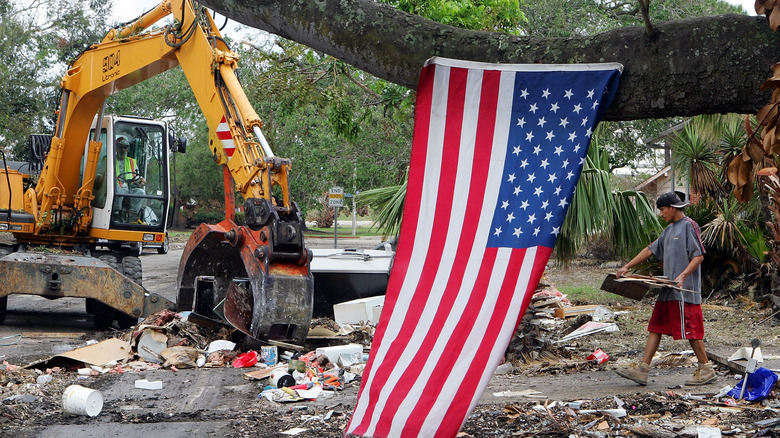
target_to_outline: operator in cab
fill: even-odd
[[[144,198],[129,197],[121,196],[126,194],[137,195],[145,195],[145,191],[144,187],[146,182],[139,170],[135,159],[127,156],[130,143],[125,136],[118,136],[115,142],[116,150],[115,172],[116,170],[116,194],[114,204],[114,211],[119,211],[127,222],[135,222],[142,223],[141,218]]]

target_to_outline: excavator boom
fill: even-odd
[[[94,222],[96,191],[104,185],[100,162],[105,155],[103,106],[108,96],[177,66],[181,67],[203,113],[209,129],[209,147],[215,162],[223,167],[227,208],[225,219],[217,225],[201,225],[192,235],[184,251],[179,270],[178,309],[196,311],[208,317],[228,322],[251,337],[301,343],[308,331],[313,305],[313,282],[309,267],[311,255],[304,245],[300,210],[290,198],[288,180],[291,168],[290,160],[275,156],[262,132],[262,121],[251,105],[236,75],[239,56],[228,47],[207,10],[188,0],[164,0],[156,7],[129,24],[108,32],[103,41],[86,50],[74,61],[61,81],[62,96],[55,130],[46,160],[36,184],[23,193],[23,208],[34,227],[14,235],[19,240],[29,242],[56,242],[61,245],[91,244],[100,239],[142,240],[146,233],[130,224],[121,230],[97,229]],[[235,191],[245,200],[246,224],[235,223],[233,207]],[[124,174],[135,172],[135,161],[125,157]],[[172,17],[172,23],[155,29],[154,25],[166,17]],[[115,148],[125,150],[129,147],[117,135]],[[129,199],[141,197],[133,192],[121,192]],[[135,174],[133,182],[143,179]]]

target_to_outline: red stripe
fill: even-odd
[[[406,345],[404,341],[413,335],[418,324],[438,269],[445,242],[445,235],[434,235],[438,231],[448,230],[450,216],[446,214],[436,216],[433,224],[424,266],[411,302],[397,337],[402,342],[394,342],[388,346],[382,363],[376,368],[372,390],[378,395],[388,380],[396,364],[403,355]],[[457,174],[457,156],[459,148],[466,89],[467,69],[451,69],[447,103],[447,114],[444,135],[444,147],[434,212],[450,212],[453,198],[455,178]],[[372,404],[366,411],[366,416],[370,418],[377,404]],[[383,436],[377,432],[374,436]],[[384,410],[381,417],[386,417]],[[426,175],[430,178],[434,175]]]
[[[226,131],[217,131],[216,134],[219,140],[232,140],[232,136],[230,131],[228,130]]]
[[[384,436],[388,433],[400,403],[414,384],[418,376],[425,373],[425,363],[429,358],[433,347],[440,337],[464,341],[463,337],[458,338],[450,333],[441,334],[446,321],[459,294],[473,245],[473,239],[469,237],[459,241],[447,283],[436,315],[423,341],[418,355],[406,368],[402,376],[395,384],[389,399],[399,401],[388,403],[377,425],[375,435]],[[474,168],[471,175],[469,199],[479,199],[483,198],[491,160],[485,156],[485,151],[491,151],[493,139],[500,72],[485,72],[483,79],[480,107],[479,122],[476,129],[476,142],[473,157]],[[448,239],[457,239],[461,236],[475,236],[480,220],[481,203],[471,201],[466,207],[464,223],[460,230],[454,230],[455,236],[443,236],[438,239],[444,242]],[[477,297],[473,295],[466,308],[474,309],[480,307],[481,303],[472,301]],[[437,211],[448,212],[452,210],[452,203],[446,206],[437,206]],[[424,291],[423,296],[427,298],[428,285],[423,285],[417,292]],[[447,184],[443,181],[442,187]]]
[[[414,245],[421,203],[425,164],[427,157],[427,145],[430,126],[434,79],[436,68],[434,64],[422,69],[417,92],[413,141],[413,146],[410,159],[410,169],[404,206],[403,219],[400,229],[398,246],[386,292],[383,311],[378,324],[372,344],[377,346],[381,345],[388,323],[396,304],[400,291],[405,279]],[[373,373],[374,356],[370,356],[363,374],[362,383],[358,393],[358,402],[366,389],[365,384]],[[365,430],[370,421],[370,416],[364,416],[364,422],[360,425],[352,425],[352,418],[346,430],[356,427],[354,433],[359,435],[358,430]],[[372,400],[379,394],[373,385],[369,395]]]

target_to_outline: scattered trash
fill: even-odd
[[[609,357],[603,350],[599,349],[598,349],[586,357],[586,360],[593,361],[598,364],[602,364],[608,361]]]
[[[292,375],[283,369],[276,369],[270,374],[272,385],[277,388],[288,387],[295,386],[296,382]]]
[[[349,344],[345,345],[335,346],[322,347],[316,349],[316,355],[326,355],[330,362],[334,363],[338,363],[339,357],[342,354],[351,354],[358,353],[362,356],[363,349],[362,345],[356,344]]]
[[[236,344],[233,342],[225,340],[215,340],[210,343],[207,350],[207,354],[211,354],[218,351],[224,350],[231,351],[235,348]]]
[[[506,374],[510,373],[514,369],[513,365],[509,362],[505,362],[497,367],[494,373],[495,374]]]
[[[45,384],[50,382],[54,379],[53,378],[50,374],[43,374],[45,375],[41,375],[36,378],[36,383],[41,384]]]
[[[253,367],[258,361],[258,356],[256,351],[250,351],[239,355],[233,360],[232,366],[235,368],[240,368]]]
[[[769,395],[778,379],[777,374],[766,368],[760,367],[748,375],[746,380],[741,381],[727,394],[732,397],[739,397],[743,395],[744,400],[751,401],[761,401]],[[743,392],[742,388],[746,381],[745,389]]]
[[[160,353],[167,348],[168,337],[160,331],[151,329],[144,329],[137,338],[136,349],[137,353],[146,361],[154,363],[161,363],[165,360],[161,357]]]
[[[94,417],[100,414],[103,406],[103,399],[102,394],[98,391],[78,385],[71,385],[66,388],[62,396],[63,411],[68,414],[75,415],[82,415]]]
[[[493,393],[494,397],[517,397],[540,398],[545,399],[548,397],[540,394],[543,394],[539,391],[528,389],[529,390],[517,391],[505,391]]]
[[[160,355],[164,360],[163,366],[167,367],[186,368],[193,368],[197,367],[197,362],[199,355],[197,348],[182,346],[176,346],[174,347],[167,348],[160,353]]]
[[[620,331],[616,323],[610,323],[589,321],[556,342],[557,343],[561,343],[580,337],[604,331],[609,332],[613,332]]]
[[[377,296],[373,297],[362,298],[333,305],[334,320],[339,324],[358,324],[365,322],[375,325],[378,323],[384,301],[385,296]]]
[[[135,381],[135,388],[138,389],[153,390],[157,390],[162,389],[163,385],[162,381],[149,381],[146,379],[140,379]]]
[[[278,362],[278,351],[276,346],[261,346],[260,358],[261,362],[269,366],[275,366]]]

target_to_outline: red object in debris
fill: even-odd
[[[604,363],[608,361],[609,357],[605,352],[600,349],[597,349],[585,359],[589,360],[596,361],[596,363],[600,364]]]
[[[243,354],[238,355],[233,362],[233,367],[236,368],[253,367],[258,361],[258,356],[257,352],[253,351],[248,352]]]

